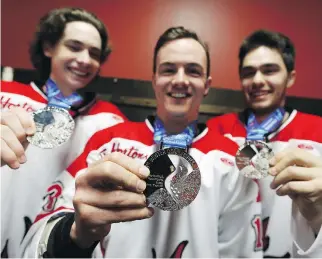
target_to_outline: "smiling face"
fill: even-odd
[[[156,72],[153,77],[153,85],[157,101],[157,114],[164,123],[168,121],[185,121],[189,123],[197,119],[200,105],[205,95],[207,95],[212,78],[206,76],[207,62],[206,52],[199,42],[190,38],[184,38],[182,39],[172,40],[161,47],[157,55],[156,62]]]
[[[265,46],[261,46],[247,53],[244,59],[241,67],[240,74],[241,85],[242,87],[247,105],[257,113],[262,114],[266,114],[270,113],[279,107],[284,106],[285,102],[286,89],[292,86],[295,80],[295,71],[288,72],[282,58],[281,54],[276,49],[272,49]]]
[[[50,76],[57,84],[64,95],[69,95],[75,91],[84,87],[91,82],[98,72],[100,67],[101,47],[102,44],[100,35],[97,29],[92,25],[88,23],[80,21],[75,21],[66,24],[63,36],[57,44],[53,47],[47,46],[44,47],[45,51],[44,50],[45,55],[51,59],[51,71]]]

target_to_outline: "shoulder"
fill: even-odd
[[[25,89],[29,87],[30,89],[30,85],[24,84],[19,82],[13,81],[9,81],[11,82],[1,80],[1,85],[2,91],[8,91],[6,92],[14,91],[14,89]]]
[[[317,125],[322,126],[322,117],[316,115],[305,113],[298,111],[297,110],[297,114],[295,118],[296,122],[300,125],[301,124],[302,126],[306,125],[306,127],[311,127],[313,125]]]
[[[126,120],[128,120],[127,119],[123,113],[121,112],[117,106],[109,102],[100,100],[97,100],[93,106],[90,109],[88,113],[88,115],[96,115],[102,113],[111,113],[120,117],[121,119]]]
[[[95,133],[92,138],[92,141],[105,140],[114,138],[131,139],[143,139],[152,136],[152,132],[150,131],[149,130],[144,122],[137,122],[125,121],[125,122],[117,124],[108,128],[103,129]]]
[[[228,113],[226,114],[214,117],[208,120],[207,123],[208,126],[214,124],[221,123],[219,122],[234,121],[239,120],[238,118],[238,114],[236,113]]]
[[[208,129],[208,131],[205,136],[204,136],[197,141],[195,143],[196,147],[202,151],[203,153],[207,153],[211,151],[216,150],[221,151],[230,155],[235,156],[236,153],[238,149],[238,145],[233,141],[229,138],[225,137],[216,131],[212,129]]]
[[[280,141],[288,141],[291,139],[303,140],[307,140],[322,143],[322,136],[321,132],[322,128],[322,117],[314,115],[293,110],[288,119],[284,124],[280,131],[274,138],[275,140]]]
[[[36,85],[32,83],[30,84],[26,84],[14,81],[9,82],[5,81],[1,81],[1,93],[5,95],[6,94],[8,94],[18,96],[22,96],[25,98],[29,98],[35,101],[44,103],[45,101],[46,103],[46,98],[44,94],[41,93],[41,92]]]
[[[212,118],[206,122],[209,129],[215,130],[220,133],[222,134],[226,133],[226,131],[234,127],[234,126],[238,121],[239,123],[239,118],[237,113],[230,113],[226,114]]]

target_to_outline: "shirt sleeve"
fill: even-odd
[[[322,226],[317,236],[314,232],[310,226],[307,221],[302,215],[295,203],[292,203],[292,214],[291,229],[293,238],[292,257],[307,258],[322,258]]]

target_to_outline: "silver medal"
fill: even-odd
[[[262,179],[268,175],[269,165],[269,161],[274,155],[272,149],[265,142],[261,141],[249,141],[240,147],[237,152],[235,158],[237,166],[242,174],[246,177],[254,179]]]
[[[156,152],[149,157],[145,164],[150,170],[150,174],[147,180],[147,187],[145,191],[145,194],[147,198],[147,204],[152,205],[166,211],[172,211],[179,210],[189,205],[196,197],[200,189],[201,183],[201,176],[199,168],[196,162],[184,149],[176,148],[168,148],[166,149],[162,149]]]
[[[72,117],[66,109],[50,106],[45,107],[45,108],[38,110],[32,114],[36,127],[36,132],[33,136],[28,136],[27,139],[30,143],[38,147],[45,149],[51,149],[59,146],[65,143],[71,136],[73,132],[75,125],[74,121]]]

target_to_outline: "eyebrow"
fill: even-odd
[[[189,63],[184,63],[184,66],[194,66],[199,68],[203,70],[203,67],[198,63],[193,62]],[[159,67],[168,66],[174,66],[177,64],[173,62],[174,63],[170,62],[163,62],[165,63],[161,63],[159,66]]]
[[[265,63],[267,64],[263,64],[259,66],[259,68],[267,68],[276,67],[280,67],[280,65],[276,63]],[[256,69],[257,67],[253,66],[245,66],[240,69],[242,70],[247,70]]]

